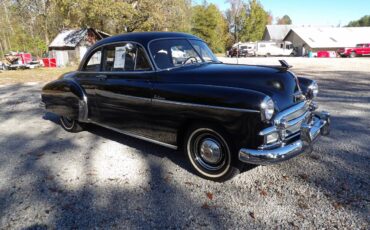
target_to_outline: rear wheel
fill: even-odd
[[[72,133],[83,131],[83,128],[81,124],[77,121],[73,119],[67,117],[61,116],[60,119],[61,126],[67,131],[70,132],[74,132]]]
[[[239,173],[239,169],[233,166],[237,163],[236,155],[233,151],[233,147],[226,134],[219,129],[209,126],[205,127],[197,126],[193,126],[189,131],[186,137],[186,154],[191,164],[199,176],[211,180],[221,182],[231,178]]]

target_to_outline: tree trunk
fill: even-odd
[[[5,3],[5,1],[3,1],[3,4],[5,16],[6,21],[12,33],[13,34],[14,34],[14,30],[10,21],[7,7]]]
[[[3,58],[5,54],[5,52],[3,48],[2,42],[0,40],[0,46],[1,56],[0,57]]]

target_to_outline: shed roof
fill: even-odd
[[[370,43],[370,27],[296,27],[291,29],[284,39],[287,40],[288,36],[292,33],[294,33],[302,39],[309,47],[314,48],[328,48],[349,47],[353,47],[357,44],[364,43]]]
[[[73,48],[77,46],[85,37],[90,29],[92,31],[101,39],[107,37],[111,36],[110,35],[104,32],[90,28],[86,28],[84,29],[72,29],[64,30],[57,35],[51,43],[50,42],[49,48],[54,48],[69,47]]]
[[[298,26],[290,25],[267,25],[265,29],[265,34],[268,33],[270,36],[270,40],[278,41],[282,41],[288,33],[292,27],[293,28],[297,27]],[[265,37],[265,35],[263,36]]]

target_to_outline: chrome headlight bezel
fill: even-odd
[[[271,120],[275,112],[275,105],[271,97],[267,96],[266,96],[263,101],[262,101],[260,106],[261,110],[261,117],[262,121],[263,121],[267,122]]]
[[[319,92],[319,88],[317,83],[318,82],[314,81],[308,86],[308,95],[310,99],[312,99],[316,98]]]

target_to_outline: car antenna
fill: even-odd
[[[280,63],[282,68],[285,68],[283,69],[287,70],[293,67],[294,66],[289,65],[285,60],[279,60]]]
[[[239,48],[240,48],[238,43],[237,48],[237,57],[236,55],[237,60],[237,64],[239,64],[238,60],[239,56]]]

